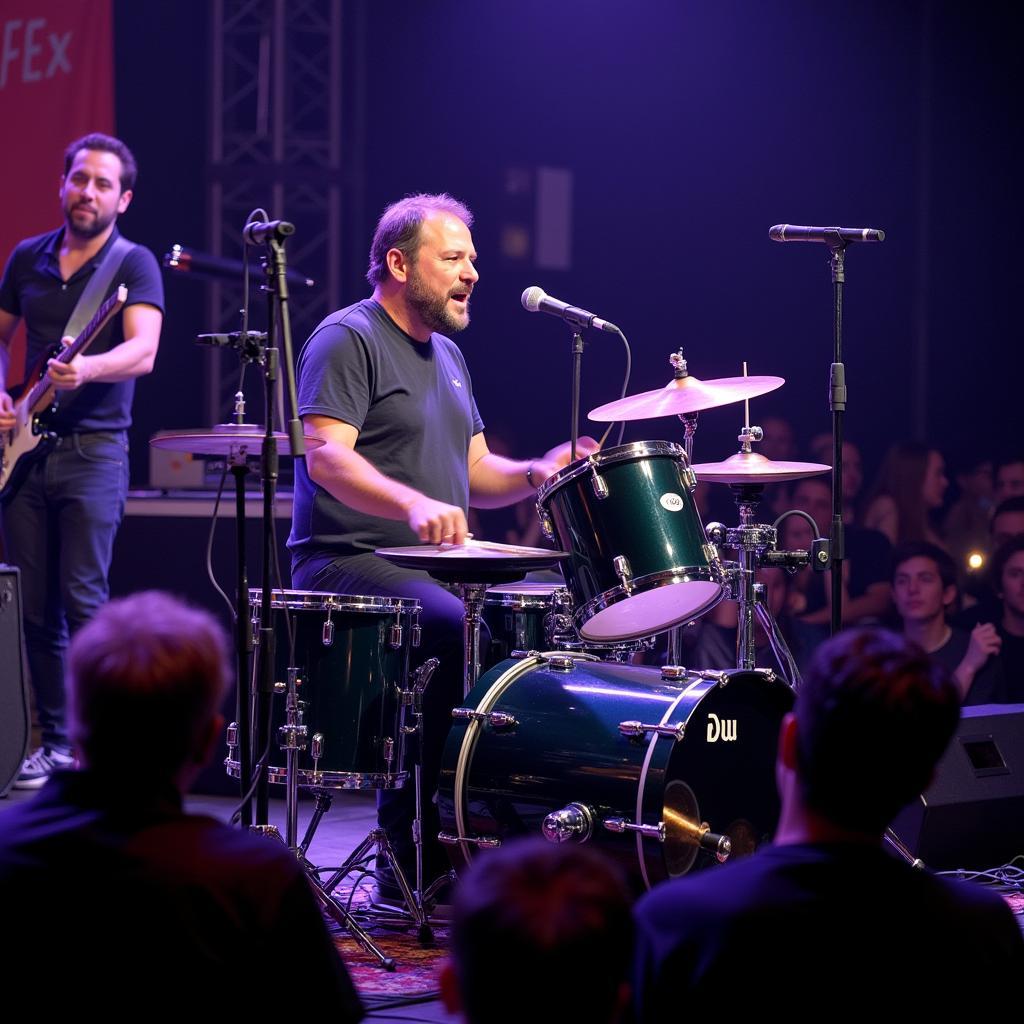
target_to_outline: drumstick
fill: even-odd
[[[749,398],[744,399],[745,413],[745,427],[748,431],[750,426],[749,417]],[[742,367],[744,377],[748,377],[747,362],[743,360]]]

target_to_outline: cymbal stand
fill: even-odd
[[[485,595],[492,583],[481,582],[449,581],[448,585],[463,602],[465,610],[463,618],[464,696],[468,695],[478,680],[481,672],[480,639],[482,616]]]
[[[687,468],[693,463],[693,446],[698,423],[698,412],[679,414],[678,419],[682,422],[684,433],[684,445]],[[667,652],[668,664],[679,665],[683,663],[683,626],[675,626],[668,631],[667,642]],[[669,362],[673,369],[675,380],[681,380],[688,376],[687,364],[681,348],[669,355]]]
[[[800,677],[795,661],[767,603],[767,594],[765,586],[755,582],[756,569],[762,564],[790,568],[808,564],[810,557],[807,552],[777,552],[777,531],[775,527],[757,522],[757,509],[763,495],[764,484],[741,484],[732,486],[739,513],[740,526],[730,529],[718,523],[707,524],[707,534],[712,543],[737,549],[738,567],[730,572],[730,596],[738,603],[737,668],[756,669],[756,632],[755,615],[764,628],[774,653],[790,685],[795,688],[799,685]],[[751,443],[761,439],[761,429],[757,426],[744,428],[740,435],[741,451],[747,453],[752,450]]]

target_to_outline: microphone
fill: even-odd
[[[773,240],[781,242],[801,241],[806,242],[821,242],[832,246],[852,242],[884,242],[885,234],[883,230],[871,228],[820,227],[784,224],[771,226],[768,236]]]
[[[294,233],[295,228],[292,223],[281,220],[276,220],[267,222],[255,221],[250,222],[243,228],[243,241],[250,245],[258,245],[266,243],[272,240],[280,241]]]
[[[213,255],[176,242],[163,257],[162,266],[167,269],[182,274],[186,274],[205,279],[222,279],[236,281],[241,278],[245,265],[242,261]],[[286,279],[289,285],[296,287],[313,288],[316,282],[299,271],[289,268],[286,272]],[[256,256],[249,258],[250,269],[257,274],[264,272]]]
[[[522,292],[521,303],[526,310],[532,312],[539,311],[560,317],[568,323],[579,328],[593,328],[613,333],[619,333],[619,329],[613,324],[588,311],[568,304],[549,296],[539,286],[533,286]]]

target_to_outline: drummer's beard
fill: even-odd
[[[468,299],[463,313],[459,315],[453,312],[447,303],[455,292],[462,294],[467,290],[461,283],[442,295],[432,291],[426,286],[418,273],[413,269],[406,286],[406,301],[416,312],[423,324],[431,330],[448,334],[456,333],[466,328],[469,324]]]

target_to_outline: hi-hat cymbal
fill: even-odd
[[[829,465],[791,461],[774,461],[756,452],[740,452],[720,462],[715,463],[693,464],[692,468],[698,480],[728,484],[771,484],[791,481],[831,471]]]
[[[149,443],[152,447],[206,456],[230,456],[259,455],[264,438],[264,428],[256,424],[228,424],[218,424],[211,428],[186,429],[174,431],[160,431],[152,436]],[[288,434],[275,431],[274,436],[282,454],[290,454]],[[305,449],[309,450],[321,447],[325,442],[321,438],[311,435],[304,435]]]
[[[626,397],[595,408],[588,415],[591,420],[602,422],[622,422],[693,413],[741,401],[771,392],[785,384],[784,378],[776,376],[749,376],[713,379],[704,381],[689,375],[672,381],[663,388]]]

